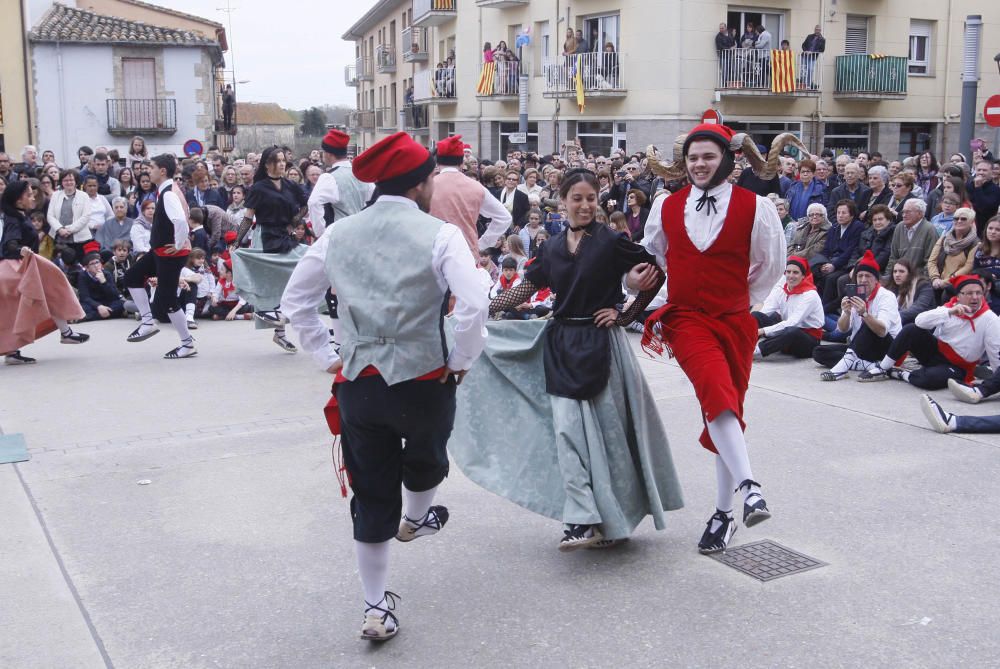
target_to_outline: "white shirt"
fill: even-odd
[[[189,230],[186,213],[175,190],[166,191],[167,188],[172,185],[172,181],[168,179],[163,182],[158,188],[159,197],[162,199],[165,213],[172,223],[174,228],[174,246],[179,249],[185,245],[188,240]]]
[[[960,357],[970,362],[978,362],[986,354],[993,369],[1000,369],[1000,317],[988,310],[972,321],[948,314],[949,307],[941,306],[917,315],[914,322],[917,326],[927,330],[932,330],[935,337],[949,345]]]
[[[339,194],[339,188],[333,175],[325,171],[318,179],[312,190],[308,199],[308,215],[314,232],[317,237],[321,235],[326,227],[324,205],[337,203],[340,199]],[[366,191],[366,200],[370,199],[374,191],[374,184],[365,183]],[[349,160],[345,159],[334,163],[333,167],[350,164]]]
[[[151,230],[146,228],[140,222],[135,222],[130,229],[130,237],[133,253],[139,254],[149,252],[150,250],[150,242]]]
[[[512,224],[512,214],[486,187],[479,184],[483,191],[483,198],[479,213],[483,217],[491,220],[487,229],[479,239],[479,249],[484,250],[494,247],[497,241]],[[441,167],[440,172],[459,172],[459,168],[452,166]]]
[[[868,311],[872,317],[886,325],[887,333],[895,338],[902,328],[901,318],[899,314],[897,296],[887,289],[880,286],[868,306]],[[863,321],[856,310],[851,310],[850,330],[852,339],[861,328]]]
[[[788,295],[784,292],[785,280],[781,279],[762,304],[761,312],[767,314],[780,314],[782,319],[779,323],[763,328],[765,336],[772,336],[788,328],[821,328],[825,321],[824,311],[821,297],[816,290],[809,290],[803,293]]]
[[[468,370],[482,351],[487,337],[486,325],[489,307],[487,274],[480,272],[462,232],[457,226],[445,223],[436,235],[432,249],[432,262],[435,278],[442,292],[450,289],[456,300],[454,310],[451,316],[454,320],[454,345],[447,362],[448,368],[457,371]],[[296,266],[281,299],[282,312],[296,329],[302,348],[311,355],[321,369],[326,370],[341,359],[330,344],[329,330],[321,320],[317,310],[331,286],[325,265],[331,235],[324,234],[309,249]],[[378,202],[397,202],[416,208],[417,204],[408,198],[397,196],[381,195]]]
[[[90,198],[91,206],[87,226],[93,231],[103,226],[106,220],[114,215],[111,207],[107,200],[104,196],[98,194]]]
[[[756,208],[751,238],[749,281],[750,305],[760,303],[783,274],[786,258],[786,246],[783,227],[773,204],[768,198],[756,196]],[[696,212],[696,203],[704,191],[692,185],[685,206],[685,229],[693,245],[703,252],[713,244],[721,232],[727,214],[732,192],[732,184],[726,183],[709,190],[709,195],[716,197],[716,211],[710,214],[707,206]],[[661,215],[664,201],[669,194],[665,193],[654,199],[644,230],[644,236],[641,243],[657,260],[666,273],[669,281],[669,272],[665,260],[668,243],[662,225]]]

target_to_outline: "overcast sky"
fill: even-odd
[[[215,9],[226,6],[227,0],[146,0],[157,4],[219,22],[226,27],[230,50],[226,55],[227,69],[235,64],[237,80],[250,81],[238,86],[238,100],[249,102],[276,102],[286,108],[301,109],[324,104],[355,105],[355,89],[345,86],[344,66],[354,60],[354,44],[340,38],[373,4],[372,0],[283,0],[229,0],[234,10],[231,14],[231,28],[226,12]]]

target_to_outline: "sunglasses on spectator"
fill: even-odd
[[[891,186],[893,188],[900,188],[904,187],[904,184],[902,183],[892,183]]]
[[[966,221],[970,220],[970,218],[966,216],[963,216],[959,217],[955,217],[954,220],[959,221]]]

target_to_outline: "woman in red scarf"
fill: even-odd
[[[754,352],[755,359],[760,359],[777,352],[783,352],[798,358],[810,358],[821,339],[824,320],[823,304],[815,285],[807,259],[797,256],[789,256],[784,274],[785,280],[775,286],[764,302],[760,310],[751,313],[758,323],[757,335],[759,340]]]

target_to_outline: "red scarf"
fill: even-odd
[[[502,290],[506,291],[519,279],[519,275],[516,273],[508,280],[505,275],[501,274],[499,280],[500,285]]]
[[[880,284],[876,280],[875,286],[871,293],[865,298],[866,311],[870,311],[870,308],[873,300],[880,288]]]
[[[786,301],[790,296],[805,293],[810,290],[817,290],[813,280],[813,275],[810,273],[805,275],[802,281],[793,289],[789,289],[786,281],[783,287],[783,290],[786,295]]]
[[[237,299],[235,295],[236,288],[234,283],[230,282],[223,277],[219,279],[220,294],[220,301],[225,302],[234,301]]]

